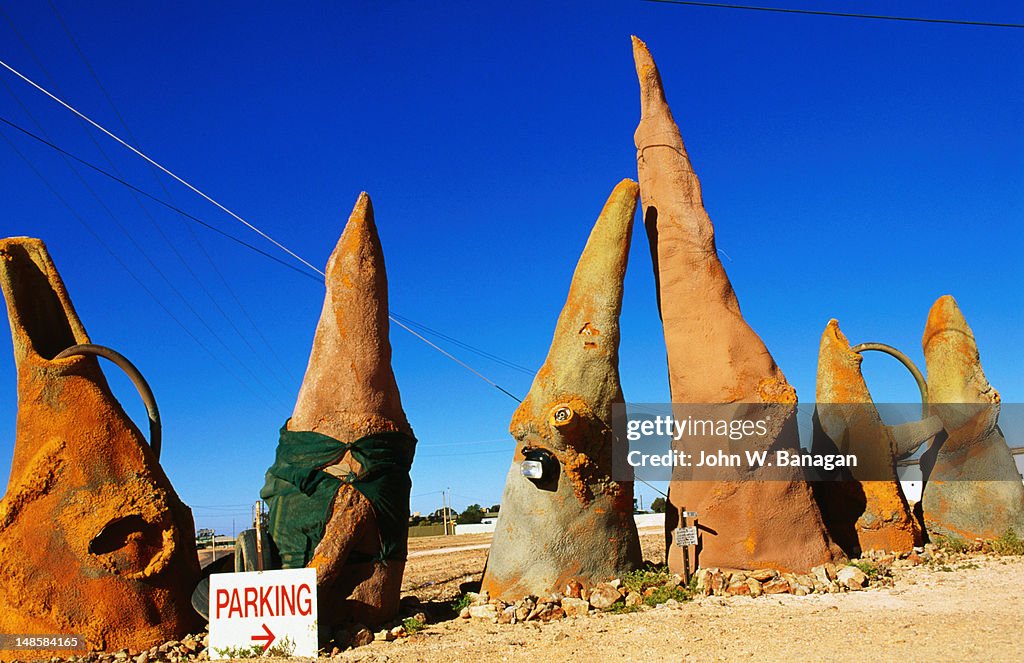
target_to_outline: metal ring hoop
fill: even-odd
[[[897,349],[889,345],[881,343],[873,343],[869,342],[856,345],[851,348],[852,352],[862,353],[865,351],[878,351],[889,355],[895,358],[903,364],[911,373],[918,386],[922,401],[922,410],[926,411],[928,400],[928,391],[926,381],[922,373],[909,357],[904,353]]]
[[[80,344],[69,347],[58,354],[54,359],[64,359],[72,356],[83,355],[89,355],[103,357],[109,360],[123,370],[135,386],[146,408],[149,421],[149,444],[158,461],[160,456],[162,435],[162,425],[155,398],[149,385],[135,365],[122,355],[111,348],[95,344]]]

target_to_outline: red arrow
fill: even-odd
[[[256,634],[251,637],[251,641],[267,641],[263,646],[263,652],[266,653],[266,652],[274,641],[276,636],[271,631],[265,624],[261,624],[265,633],[264,635]]]

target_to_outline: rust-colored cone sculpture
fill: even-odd
[[[903,492],[896,473],[898,450],[897,440],[892,428],[883,423],[876,409],[861,371],[862,356],[853,349],[834,318],[828,324],[821,337],[817,378],[817,425],[815,444],[832,447],[822,453],[854,454],[858,460],[857,466],[850,468],[849,481],[822,481],[815,487],[827,526],[835,541],[852,557],[859,557],[863,551],[874,550],[908,552],[921,543],[921,531]]]
[[[177,496],[148,444],[113,396],[95,357],[78,355],[59,360],[54,357],[71,346],[90,342],[44,244],[35,238],[0,239],[0,285],[6,300],[18,377],[18,408],[14,456],[6,494],[0,504],[0,633],[82,635],[90,649],[111,650],[126,648],[141,650],[184,635],[200,625],[188,598],[200,575],[191,512]],[[46,652],[20,652],[33,658]]]
[[[947,295],[938,299],[931,309],[923,337],[923,348],[926,361],[928,390],[932,412],[942,419],[948,436],[938,449],[930,473],[924,468],[926,480],[922,500],[925,525],[929,534],[961,537],[969,541],[978,538],[995,538],[1012,529],[1018,536],[1024,536],[1024,487],[1012,455],[998,426],[1000,395],[988,382],[983,371],[974,335],[953,297]]]
[[[633,485],[611,480],[613,451],[612,406],[623,402],[618,371],[619,321],[630,239],[638,194],[636,182],[624,180],[614,189],[596,223],[574,273],[568,298],[559,318],[548,357],[537,374],[530,391],[514,415],[509,429],[517,444],[501,504],[501,511],[481,586],[493,597],[512,602],[529,594],[545,597],[554,592],[564,592],[567,583],[578,582],[585,587],[620,576],[641,564],[641,554],[633,514]],[[531,479],[523,474],[528,468],[537,471]]]
[[[386,271],[369,195],[361,193],[326,269],[326,296],[302,386],[262,494],[271,502],[271,531],[285,567],[308,565],[318,570],[321,621],[328,625],[350,620],[374,626],[397,615],[407,547],[410,481],[409,473],[416,441],[405,415],[391,365]],[[319,460],[302,470],[323,493],[305,485],[298,491],[281,477],[292,478],[294,467],[314,456],[308,447],[318,445]]]
[[[738,403],[796,405],[796,395],[759,337],[743,319],[735,293],[716,252],[713,226],[702,204],[701,189],[664,94],[659,73],[646,45],[634,36],[633,51],[640,86],[642,115],[635,137],[644,220],[650,240],[667,351],[672,402],[684,404]],[[744,481],[672,481],[665,524],[669,533],[677,526],[679,510],[696,511],[703,534],[698,564],[703,567],[772,568],[783,570],[806,570],[842,554],[829,538],[808,482],[795,469],[791,480],[759,481],[754,477]],[[670,538],[668,558],[671,569],[682,572],[682,552]],[[773,448],[796,445],[794,440],[768,441]],[[795,425],[783,428],[778,434],[795,438]]]

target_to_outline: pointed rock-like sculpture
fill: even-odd
[[[715,250],[714,228],[704,208],[700,187],[663,91],[660,75],[646,45],[634,36],[633,51],[640,86],[642,115],[635,136],[644,221],[651,245],[659,305],[667,349],[671,397],[674,403],[697,404],[736,403],[795,406],[797,396],[759,337],[742,317],[735,293]],[[782,570],[804,570],[842,555],[828,535],[810,487],[796,469],[788,480],[758,481],[753,475],[742,481],[672,481],[665,525],[669,532],[677,526],[680,509],[697,512],[702,533],[699,563],[702,567],[775,568]],[[777,429],[778,439],[767,440],[763,450],[797,445],[795,424]],[[670,540],[668,558],[671,569],[682,571],[682,551]],[[775,470],[774,479],[784,478]]]
[[[880,419],[861,371],[862,356],[853,349],[834,318],[828,324],[821,337],[817,379],[817,424],[815,444],[830,447],[822,453],[855,454],[858,460],[857,466],[849,468],[850,476],[845,481],[823,481],[814,486],[826,523],[834,540],[852,557],[859,557],[862,551],[875,550],[908,552],[921,543],[921,529],[911,511],[896,473],[896,461],[899,453],[896,433]],[[936,417],[932,418],[933,427],[923,432],[930,439],[941,426]]]
[[[574,273],[568,298],[559,317],[548,357],[535,378],[529,394],[515,412],[509,429],[517,444],[501,503],[502,507],[481,586],[494,598],[510,601],[529,595],[548,596],[575,580],[586,587],[620,576],[641,564],[641,554],[633,514],[632,483],[618,483],[611,479],[613,453],[612,406],[623,401],[618,372],[619,322],[630,239],[638,194],[636,182],[625,180],[616,186],[598,218]],[[540,477],[524,477],[522,462],[531,460]]]
[[[1024,486],[1012,455],[998,425],[1000,395],[988,382],[982,368],[975,337],[953,297],[948,295],[938,299],[930,310],[923,339],[931,411],[942,419],[948,436],[934,454],[934,464],[930,470],[924,466],[925,480],[922,502],[925,525],[930,535],[956,536],[971,541],[976,538],[996,538],[1011,530],[1024,538]]]
[[[292,416],[282,434],[275,464],[268,472],[268,482],[261,494],[271,503],[270,529],[285,568],[307,565],[318,569],[320,618],[326,625],[347,620],[374,625],[396,616],[407,550],[410,480],[415,438],[405,415],[391,364],[386,271],[369,195],[361,193],[326,269],[326,295],[306,372]],[[302,487],[293,485],[299,467]]]
[[[0,504],[0,633],[83,635],[91,650],[145,649],[195,630],[200,624],[188,598],[200,575],[194,540],[194,525],[190,510],[178,498],[152,450],[112,394],[95,357],[78,355],[56,360],[59,352],[90,341],[43,242],[29,238],[0,239],[0,284],[6,301],[18,378],[18,407],[14,456],[7,490]],[[46,652],[23,652],[33,658]]]

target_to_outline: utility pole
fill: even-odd
[[[447,536],[448,534],[448,515],[447,498],[446,491],[442,490],[442,515],[444,530],[444,535]]]
[[[263,525],[262,520],[263,510],[261,501],[256,501],[253,508],[253,520],[255,532],[256,554],[257,570],[263,571],[263,548],[262,533]]]

